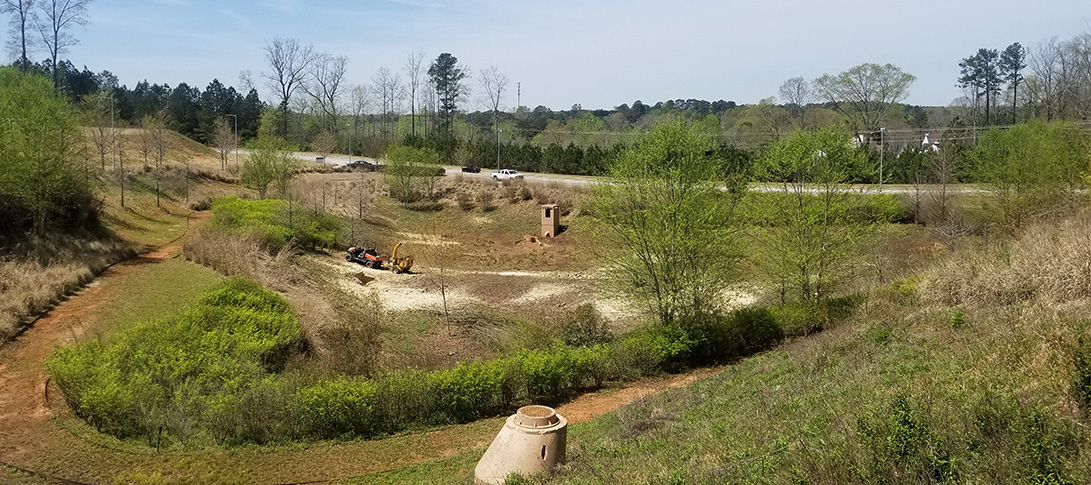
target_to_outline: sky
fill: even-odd
[[[379,67],[402,71],[410,51],[423,50],[429,60],[449,51],[473,74],[466,81],[473,90],[478,71],[494,65],[511,80],[503,105],[509,108],[516,106],[516,83],[522,84],[519,104],[532,108],[541,104],[558,111],[579,104],[586,109],[607,109],[637,100],[649,103],[676,98],[723,99],[749,104],[774,95],[785,80],[798,75],[811,80],[825,73],[835,74],[862,63],[892,64],[917,77],[906,103],[944,106],[957,97],[958,62],[983,47],[1001,49],[1016,41],[1031,49],[1054,36],[1062,40],[1091,30],[1091,0],[916,0],[912,1],[804,0],[670,0],[360,0],[94,0],[88,8],[89,24],[71,31],[80,42],[65,57],[96,72],[108,69],[130,88],[142,80],[174,86],[182,82],[204,89],[213,78],[238,87],[240,71],[249,70],[265,101],[274,101],[260,74],[267,70],[263,49],[275,36],[294,38],[333,55],[349,57],[347,82],[368,83]],[[479,110],[485,105],[474,95],[462,107]]]

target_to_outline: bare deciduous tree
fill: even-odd
[[[435,129],[435,125],[437,110],[437,95],[435,86],[431,79],[425,81],[425,87],[420,94],[420,105],[425,113],[426,120],[429,121],[425,125],[425,131],[426,135]]]
[[[216,149],[221,161],[221,170],[227,169],[227,158],[234,146],[236,142],[232,127],[229,123],[226,118],[219,117],[215,119],[213,129],[211,140],[212,145]]]
[[[36,27],[50,56],[54,86],[58,86],[59,78],[59,73],[57,69],[57,60],[60,53],[65,52],[68,47],[78,44],[78,40],[73,37],[69,31],[75,25],[86,25],[88,21],[86,8],[93,0],[41,0],[38,6],[41,13],[41,17],[35,16]]]
[[[240,92],[244,93],[248,93],[252,90],[255,89],[255,85],[253,81],[253,74],[251,70],[247,69],[245,70],[241,70],[239,74]]]
[[[799,118],[799,127],[803,128],[805,124],[805,106],[810,101],[812,94],[811,85],[802,77],[794,77],[787,80],[780,86],[779,90],[780,96],[784,99],[787,109]]]
[[[89,139],[95,151],[100,157],[101,170],[105,170],[105,157],[112,150],[117,131],[111,126],[111,117],[113,108],[112,99],[109,93],[101,92],[84,96],[80,103],[83,110],[85,125],[89,127],[90,134]]]
[[[327,123],[326,130],[337,132],[339,127],[337,121],[339,114],[341,91],[348,61],[348,57],[340,56],[332,56],[324,53],[316,56],[311,66],[310,73],[310,81],[302,85],[305,92],[313,98],[315,107],[326,117]]]
[[[376,73],[372,81],[374,88],[378,91],[378,95],[380,100],[382,132],[382,136],[393,138],[395,134],[391,126],[392,122],[396,121],[395,115],[401,110],[401,101],[404,95],[404,88],[401,82],[400,76],[386,68],[382,66]]]
[[[289,104],[294,93],[305,82],[307,70],[315,58],[315,52],[313,46],[309,44],[304,45],[295,39],[278,37],[264,47],[266,58],[270,71],[261,74],[267,81],[269,88],[275,91],[280,100],[279,106],[282,112],[282,119],[281,136],[288,136],[288,118]]]
[[[149,167],[149,157],[153,154],[155,147],[154,135],[150,130],[146,129],[149,117],[147,115],[139,121],[140,129],[138,133],[136,148],[142,157],[143,161],[143,168],[146,172]]]
[[[507,86],[509,81],[507,77],[495,66],[492,66],[479,72],[479,82],[485,92],[486,100],[488,106],[493,112],[494,128],[497,146],[497,170],[500,170],[499,140],[499,112],[502,101],[503,93]]]
[[[0,0],[0,13],[8,13],[12,15],[10,21],[11,29],[9,33],[10,37],[7,43],[9,51],[16,59],[21,69],[25,69],[30,64],[28,53],[31,49],[33,40],[28,37],[29,30],[34,22],[32,8],[35,0]]]
[[[367,84],[362,84],[352,85],[349,91],[349,104],[348,109],[352,118],[352,132],[350,136],[350,146],[352,139],[356,139],[359,126],[362,122],[365,115],[369,113],[372,107],[372,94]]]
[[[1030,52],[1028,63],[1030,73],[1025,80],[1025,97],[1033,110],[1033,114],[1049,121],[1056,119],[1086,119],[1091,116],[1091,32],[1086,32],[1059,43],[1056,37],[1046,41]]]
[[[160,181],[167,150],[166,129],[167,124],[165,112],[157,111],[145,116],[141,121],[141,128],[148,133],[149,152],[154,157],[154,172],[156,199],[157,208],[160,206]]]
[[[318,153],[324,158],[330,154],[336,148],[337,140],[335,136],[328,131],[323,131],[314,136],[311,142],[311,148]]]
[[[411,134],[416,135],[416,126],[417,98],[421,85],[421,77],[424,73],[424,64],[425,54],[422,50],[409,52],[405,69],[408,76],[408,82],[407,84],[411,115]]]

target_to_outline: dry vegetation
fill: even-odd
[[[114,262],[131,256],[136,253],[131,245],[119,240],[69,237],[47,239],[33,237],[14,247],[0,262],[0,343],[12,337],[35,317],[44,313],[65,297],[89,282],[99,273]]]
[[[983,250],[967,249],[937,265],[921,282],[922,295],[932,301],[953,305],[971,305],[977,307],[1001,306],[1029,300],[1061,304],[1091,297],[1091,212],[1085,210],[1068,219],[1040,222],[1030,227],[1017,239],[1008,243],[1001,241]]]

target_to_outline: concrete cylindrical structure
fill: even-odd
[[[502,485],[511,473],[528,476],[548,469],[558,463],[563,463],[565,459],[567,420],[550,407],[530,404],[519,409],[516,414],[510,416],[475,468],[475,483],[479,485]]]

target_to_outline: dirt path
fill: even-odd
[[[116,277],[141,271],[181,253],[181,239],[147,254],[112,266],[91,285],[58,306],[12,343],[0,349],[0,462],[52,477],[84,483],[142,482],[187,483],[282,483],[323,482],[408,466],[487,446],[505,418],[495,418],[429,432],[402,435],[380,440],[275,448],[215,449],[179,452],[119,451],[79,437],[57,422],[69,413],[66,405],[50,384],[43,365],[53,348],[68,342],[90,324],[96,309],[116,294]],[[582,423],[643,397],[688,384],[715,371],[709,370],[698,373],[663,377],[636,382],[625,388],[585,395],[559,408],[572,424]],[[207,213],[190,220],[190,228],[203,221]]]

